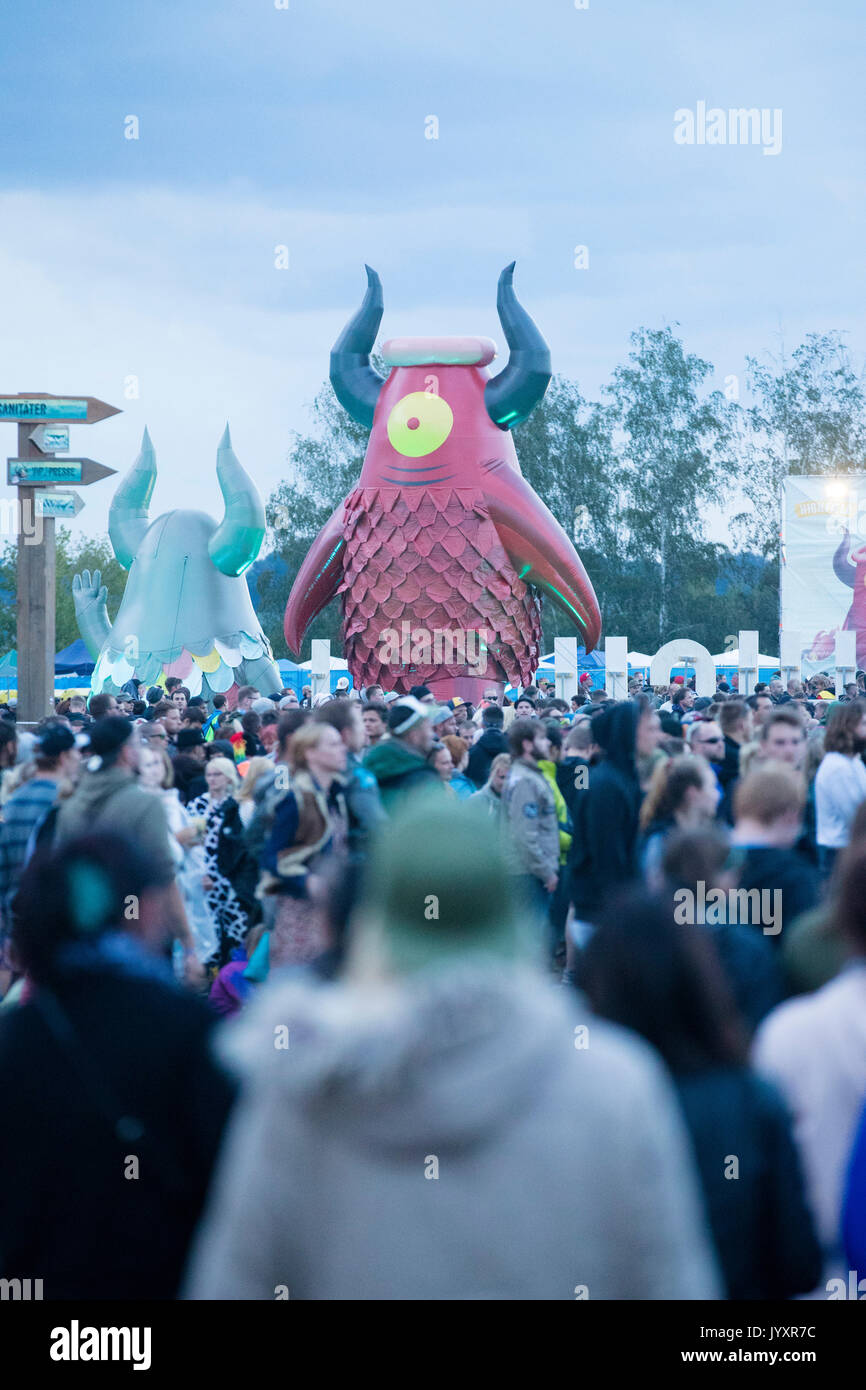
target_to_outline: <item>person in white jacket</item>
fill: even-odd
[[[855,844],[845,851],[839,865],[834,924],[848,946],[849,961],[840,973],[820,990],[782,1003],[763,1021],[753,1044],[753,1061],[784,1093],[794,1118],[795,1137],[801,1149],[809,1199],[827,1261],[826,1274],[846,1274],[840,1230],[845,1178],[856,1129],[866,1096],[866,846]]]
[[[844,704],[837,704],[831,710],[826,723],[824,754],[815,778],[816,836],[823,873],[828,876],[839,850],[849,843],[852,820],[860,804],[866,799],[866,769],[861,756],[866,748],[866,700],[857,700]]]
[[[661,1061],[642,1041],[584,1012],[543,976],[513,906],[495,827],[475,808],[418,799],[381,833],[360,907],[354,914],[348,971],[343,982],[315,987],[292,981],[268,985],[240,1021],[222,1033],[222,1051],[244,1078],[244,1088],[188,1274],[187,1296],[196,1299],[294,1300],[701,1299],[720,1297],[720,1281],[681,1115]]]

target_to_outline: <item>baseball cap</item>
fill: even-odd
[[[119,716],[110,716],[94,722],[89,729],[89,745],[90,759],[88,763],[89,770],[95,771],[110,765],[132,735],[134,726],[130,720]]]
[[[426,684],[412,686],[410,692],[410,696],[420,701],[432,694],[432,692]]]
[[[287,695],[282,698],[279,703],[279,709],[297,708],[299,702],[297,696],[292,697]]]
[[[76,738],[72,729],[64,725],[58,724],[49,726],[36,733],[35,748],[36,756],[52,759],[58,758],[65,752],[76,746]]]
[[[584,672],[579,679],[579,684],[591,683],[592,677],[589,672]]]
[[[434,728],[445,722],[453,716],[453,711],[449,705],[436,707],[432,706],[425,707],[432,710],[431,720]]]
[[[336,681],[336,690],[348,690],[350,683],[348,677],[342,676]]]
[[[387,705],[392,703],[395,701],[407,698],[408,697],[401,697],[398,692],[387,692],[383,694],[383,702]]]
[[[679,675],[674,677],[672,683],[677,684],[684,684],[685,680],[683,676]]]
[[[391,732],[399,735],[407,732],[418,725],[423,720],[432,718],[436,707],[428,704],[424,704],[418,699],[410,695],[401,697],[397,703],[393,705],[388,714],[388,725]]]
[[[465,956],[482,954],[512,961],[529,956],[532,950],[524,925],[533,919],[516,897],[495,826],[476,808],[433,793],[416,795],[399,819],[385,824],[373,850],[362,888],[361,911],[382,935],[382,943],[392,966],[405,973],[455,963]],[[430,920],[426,910],[433,894],[436,902],[436,917]]]
[[[267,697],[259,697],[251,703],[250,707],[253,712],[261,714],[267,713],[273,711],[276,707],[275,702],[271,699]]]
[[[178,751],[184,751],[189,748],[197,746],[203,746],[206,742],[200,728],[186,728],[180,730],[177,735],[176,744]]]

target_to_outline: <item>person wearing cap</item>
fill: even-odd
[[[297,709],[300,704],[296,691],[290,690],[279,700],[279,712],[291,709]]]
[[[334,693],[335,699],[348,699],[350,684],[348,677],[342,676],[337,679]]]
[[[37,732],[34,759],[35,775],[21,785],[6,801],[0,826],[0,997],[5,990],[3,975],[5,960],[2,944],[8,922],[8,905],[15,892],[28,855],[28,848],[34,831],[56,801],[62,787],[70,791],[78,774],[81,758],[74,733],[66,724],[47,722]]]
[[[195,1300],[272,1300],[278,1284],[305,1300],[568,1300],[577,1284],[597,1299],[696,1299],[718,1297],[720,1287],[683,1120],[670,1077],[651,1049],[614,1025],[586,1015],[580,1000],[549,986],[507,870],[495,824],[473,804],[421,796],[378,837],[351,926],[347,960],[339,981],[319,990],[287,978],[257,996],[216,1047],[243,1080],[246,1102],[234,1115],[188,1274],[186,1296]],[[272,1039],[289,1036],[291,1065]],[[588,1028],[592,1044],[578,1051],[578,1037]]]
[[[167,819],[161,802],[137,784],[139,745],[137,733],[130,721],[117,716],[110,716],[92,724],[89,730],[89,759],[74,791],[59,807],[53,830],[53,842],[55,849],[82,834],[114,833],[129,839],[150,862],[154,873],[163,886],[167,939],[176,936],[192,954],[192,942],[181,897],[175,881],[175,861]]]
[[[410,687],[410,696],[422,703],[429,704],[437,704],[436,698],[428,686],[423,684]]]
[[[423,787],[438,784],[437,774],[428,764],[426,759],[434,741],[432,722],[434,707],[411,696],[402,696],[388,708],[389,737],[367,751],[363,765],[376,778],[385,811],[390,815],[403,797]]]
[[[180,802],[184,805],[207,792],[207,784],[204,776],[206,743],[200,728],[180,728],[177,737],[177,754],[173,762],[174,772],[174,787],[177,791]]]
[[[527,691],[524,691],[517,699],[515,707],[515,714],[518,719],[531,718],[536,717],[537,710],[536,703],[536,697]]]
[[[451,709],[450,704],[435,707],[432,716],[432,723],[435,739],[441,740],[448,736],[453,736],[457,734],[458,725],[455,711]]]

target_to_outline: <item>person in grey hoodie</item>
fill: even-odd
[[[267,985],[242,1018],[222,1033],[220,1052],[243,1078],[243,1090],[187,1275],[186,1296],[193,1299],[292,1300],[706,1299],[719,1296],[720,1284],[682,1120],[661,1063],[645,1044],[589,1014],[544,979],[509,888],[495,827],[476,808],[419,796],[380,834],[351,929],[350,956],[342,982],[314,987],[288,980]]]
[[[97,721],[89,730],[89,756],[84,772],[71,796],[60,803],[51,833],[54,847],[83,835],[97,835],[102,831],[122,836],[130,840],[153,867],[154,878],[162,887],[167,937],[179,939],[191,959],[194,954],[194,944],[176,879],[176,858],[173,853],[166,814],[160,799],[137,784],[139,741],[135,726],[123,717],[113,716]]]

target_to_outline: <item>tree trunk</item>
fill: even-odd
[[[667,615],[668,528],[667,523],[663,517],[661,521],[660,544],[660,575],[659,626],[659,644],[660,646],[666,641]]]

